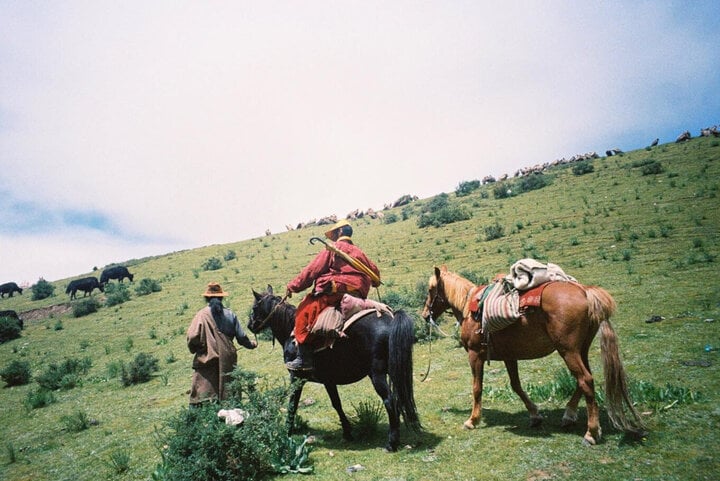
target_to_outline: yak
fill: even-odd
[[[66,294],[70,294],[70,299],[75,299],[78,290],[84,291],[84,296],[85,298],[88,294],[92,295],[93,290],[96,288],[103,292],[104,292],[103,284],[100,283],[96,277],[87,277],[71,281],[67,287]]]
[[[100,279],[100,283],[104,285],[111,279],[116,279],[120,281],[118,282],[123,282],[124,279],[127,278],[132,282],[134,277],[128,270],[125,266],[116,266],[104,269],[101,275]]]
[[[23,290],[14,282],[8,282],[0,285],[0,298],[4,297],[5,293],[9,295],[8,297],[13,297],[14,292],[17,292],[21,294]]]

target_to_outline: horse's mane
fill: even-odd
[[[441,270],[441,276],[444,289],[445,295],[449,303],[454,307],[459,310],[465,311],[467,307],[467,298],[470,290],[476,286],[469,280],[453,272],[446,270]]]

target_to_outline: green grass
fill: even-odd
[[[408,299],[430,277],[434,266],[444,263],[453,271],[490,279],[520,258],[529,256],[557,264],[585,284],[599,284],[612,294],[620,306],[613,320],[627,371],[651,433],[643,442],[631,442],[614,429],[602,411],[603,443],[588,449],[580,444],[586,421],[583,401],[578,425],[567,430],[559,427],[564,408],[562,362],[558,355],[520,363],[521,380],[538,398],[546,422],[539,428],[530,428],[523,404],[511,393],[502,363],[493,362],[487,367],[482,427],[470,432],[460,428],[470,409],[471,378],[465,352],[459,347],[450,317],[441,318],[440,326],[450,337],[415,345],[415,394],[425,433],[419,436],[403,429],[400,453],[382,453],[388,420],[381,415],[378,429],[352,442],[343,442],[339,422],[321,385],[306,385],[300,414],[316,440],[310,456],[315,468],[312,479],[333,480],[347,476],[346,467],[360,464],[365,468],[350,475],[356,480],[587,479],[690,480],[715,479],[720,467],[715,451],[720,423],[720,351],[704,349],[706,345],[720,347],[720,284],[717,280],[720,245],[720,146],[703,138],[593,161],[593,172],[575,176],[571,165],[551,170],[552,183],[542,188],[497,200],[490,184],[461,197],[449,195],[450,205],[472,215],[470,219],[436,227],[418,228],[417,217],[433,199],[425,199],[385,213],[396,216],[393,223],[362,219],[355,223],[355,239],[383,271],[382,297]],[[14,361],[28,361],[34,377],[67,359],[88,358],[93,362],[77,386],[52,392],[56,401],[35,409],[26,409],[26,401],[38,388],[37,382],[0,389],[0,435],[7,448],[0,456],[0,480],[44,480],[149,479],[161,459],[153,433],[187,404],[192,358],[185,345],[185,331],[195,311],[205,305],[201,295],[208,281],[219,281],[231,294],[226,303],[244,320],[252,303],[251,289],[262,290],[269,283],[278,291],[318,252],[307,240],[322,233],[322,226],[124,262],[138,278],[156,279],[162,289],[139,297],[132,286],[128,301],[108,307],[101,293],[98,311],[76,319],[69,308],[43,318],[26,320],[22,337],[0,345],[0,370]],[[259,349],[238,351],[241,365],[271,378],[286,379],[279,349],[262,337]],[[55,296],[33,302],[29,294],[0,300],[0,307],[23,312],[67,304],[66,280],[54,282]],[[146,382],[125,387],[116,367],[130,363],[143,352],[158,360],[158,371]],[[378,400],[368,380],[339,389],[346,411]],[[88,412],[96,422],[77,433],[66,428],[62,416]],[[589,357],[600,388],[602,377],[597,340]],[[204,269],[210,258],[224,259],[219,270]],[[653,314],[666,317],[662,322],[645,323]],[[648,172],[647,165],[662,165],[658,173]],[[420,383],[429,364],[429,377]]]

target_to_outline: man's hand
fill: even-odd
[[[292,297],[292,291],[288,288],[285,295],[288,299]]]

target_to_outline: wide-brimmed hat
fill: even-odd
[[[205,297],[224,297],[229,294],[223,290],[219,283],[212,282],[208,284],[206,291],[203,295]]]
[[[335,223],[329,230],[325,232],[325,237],[330,238],[330,235],[336,230],[341,227],[345,226],[349,226],[350,224],[346,218]]]

